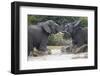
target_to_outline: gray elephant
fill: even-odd
[[[80,26],[80,24],[81,20],[79,20],[71,23],[67,23],[64,28],[63,31],[65,35],[70,35],[72,39],[72,45],[75,47],[73,48],[84,46],[82,45],[87,44],[88,35],[87,30],[87,28],[84,28]]]
[[[36,25],[29,25],[28,28],[28,56],[29,56],[31,51],[35,48],[39,51],[39,52],[44,53],[49,49],[47,49],[48,37],[49,35],[58,33],[60,30],[59,25],[52,20],[50,20],[43,22],[39,23]]]

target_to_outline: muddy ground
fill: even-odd
[[[51,49],[51,54],[50,55],[38,56],[39,57],[30,56],[29,55],[28,60],[31,61],[37,60],[35,61],[40,60],[63,60],[76,59],[81,59],[88,58],[88,53],[87,52],[75,54],[70,54],[65,52],[63,53],[61,52],[61,48],[64,46],[50,46],[47,48]]]

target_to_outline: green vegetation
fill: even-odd
[[[48,45],[55,45],[59,46],[64,45],[66,44],[64,38],[63,40],[63,35],[65,34],[56,33],[58,34],[54,34],[50,35],[48,39],[49,41]]]
[[[28,15],[28,25],[36,24],[40,22],[43,22],[48,20],[52,20],[59,24],[60,25],[65,25],[66,23],[73,22],[73,21],[81,19],[82,20],[81,23],[82,26],[87,26],[88,25],[87,21],[87,17],[82,17],[68,16],[53,16],[39,15]]]
[[[81,21],[82,20],[80,24],[81,26],[86,27],[88,26],[88,18],[86,17],[80,17]]]

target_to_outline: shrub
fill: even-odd
[[[57,34],[53,34],[49,36],[48,41],[48,45],[52,45],[56,46],[65,45],[65,40],[63,38],[64,34],[58,33]]]

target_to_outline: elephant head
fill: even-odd
[[[59,32],[60,32],[61,29],[59,25],[52,20],[47,20],[49,21],[42,22],[39,24],[42,28],[43,30],[49,34],[55,34]]]
[[[72,32],[73,32],[79,28],[80,28],[80,27],[79,23],[80,25],[81,20],[77,20],[79,21],[75,21],[71,23],[67,23],[64,27],[63,29],[63,33],[67,33],[72,34]]]
[[[81,20],[79,20],[72,23],[67,23],[69,24],[65,25],[64,32],[65,37],[67,35],[71,35],[69,36],[73,39],[72,40],[73,45],[77,45],[78,47],[84,44],[87,44],[87,38],[88,40],[87,36],[88,37],[87,29],[81,26],[80,25]]]

